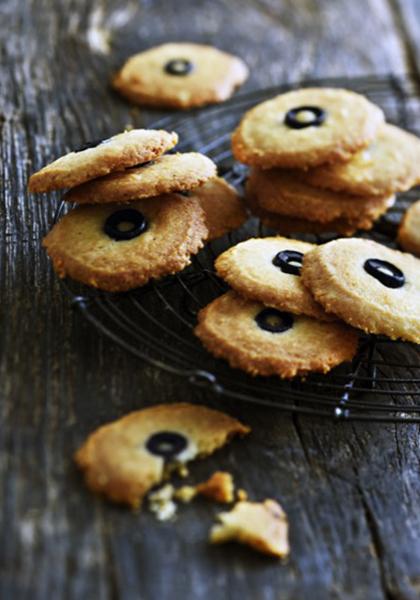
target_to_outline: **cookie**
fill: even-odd
[[[301,241],[278,237],[248,239],[230,248],[219,256],[215,263],[216,272],[237,292],[247,298],[261,302],[267,306],[299,314],[303,314],[327,321],[333,320],[313,298],[301,281],[300,274],[303,255],[317,246]]]
[[[272,308],[268,308],[261,303],[246,299],[233,292],[229,291],[212,302],[198,313],[199,324],[195,329],[195,333],[207,349],[215,356],[227,360],[232,367],[243,369],[253,375],[277,375],[283,378],[289,378],[314,371],[327,372],[333,367],[345,361],[352,359],[357,349],[358,336],[355,331],[343,324],[322,322],[305,316],[298,316]]]
[[[171,465],[184,463],[191,460],[211,454],[237,435],[243,436],[249,432],[249,428],[224,413],[201,406],[184,403],[165,404],[136,411],[102,427],[91,434],[75,455],[76,464],[83,470],[86,484],[92,491],[106,495],[110,500],[127,504],[135,508],[139,507],[145,494],[154,486],[162,481]]]
[[[403,249],[415,255],[420,257],[420,199],[410,206],[410,207],[406,212],[400,225],[398,232],[398,241]]]
[[[189,264],[191,255],[197,253],[207,235],[203,212],[198,202],[192,198],[184,198],[176,194],[172,194],[138,201],[128,205],[89,205],[77,207],[61,219],[44,239],[43,244],[52,260],[54,268],[60,277],[68,276],[88,285],[109,291],[125,291],[145,284],[151,279],[180,271]]]
[[[288,537],[288,519],[280,505],[275,500],[267,499],[262,502],[253,502],[241,501],[236,504],[230,512],[221,513],[216,516],[220,523],[213,526],[210,533],[210,543],[221,543],[233,541],[248,545],[260,552],[269,555],[282,558],[286,557],[290,551]]]
[[[420,343],[420,261],[409,254],[398,252],[371,240],[359,239],[339,239],[320,246],[305,255],[302,270],[303,281],[317,300],[328,312],[332,312],[351,325],[370,333],[383,334],[395,339],[399,338]]]
[[[70,152],[44,167],[30,177],[28,188],[30,192],[47,192],[53,190],[73,187],[95,178],[103,176],[115,171],[120,171],[132,166],[153,160],[176,145],[178,138],[177,133],[158,130],[134,129],[114,136],[105,140],[86,145],[77,151]]]
[[[353,222],[346,219],[337,219],[323,223],[295,217],[284,216],[264,210],[259,204],[248,179],[246,186],[246,194],[245,201],[252,214],[258,217],[262,225],[281,234],[286,235],[301,233],[321,234],[324,233],[337,233],[348,236],[352,235],[358,230],[359,226],[357,220]]]
[[[235,189],[221,177],[217,177],[210,180],[195,190],[189,193],[189,196],[197,199],[205,214],[206,224],[208,231],[208,240],[212,240],[220,237],[238,228],[247,220],[248,216],[244,203]]]
[[[239,161],[264,168],[276,167],[289,167],[306,168],[326,163],[347,160],[358,150],[366,146],[375,136],[379,126],[384,122],[384,116],[382,110],[362,96],[351,91],[340,89],[318,88],[306,88],[285,93],[258,105],[246,113],[232,137],[232,147],[234,155]]]
[[[126,202],[134,200],[183,190],[187,191],[197,187],[216,175],[216,166],[210,158],[198,153],[179,153],[166,155],[160,157],[151,162],[107,175],[107,176],[89,181],[72,189],[64,196],[65,200],[79,204],[97,204],[121,202]]]
[[[393,125],[385,124],[380,129],[376,137],[367,148],[354,154],[346,163],[339,163],[332,165],[323,165],[315,169],[309,170],[304,176],[306,181],[315,186],[345,192],[351,194],[384,196],[408,189],[420,181],[420,139],[413,135]]]
[[[388,209],[395,201],[395,196],[375,196],[365,197],[346,194],[317,188],[300,180],[299,172],[289,172],[279,169],[264,170],[258,169],[252,169],[250,176],[250,184],[256,195],[258,202],[263,209],[273,213],[325,223],[340,219],[344,219],[356,225],[358,229],[370,229],[374,221]]]
[[[146,105],[186,109],[224,101],[230,97],[233,93],[248,77],[248,69],[244,62],[239,58],[210,46],[190,43],[168,43],[140,53],[130,57],[112,81],[114,88],[129,100],[140,105]]]

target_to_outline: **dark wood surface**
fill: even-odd
[[[220,400],[144,364],[98,334],[70,306],[39,244],[53,216],[58,194],[33,199],[25,191],[28,174],[85,139],[105,137],[129,124],[141,127],[162,113],[131,108],[107,86],[110,75],[130,53],[167,40],[191,40],[213,44],[241,55],[252,69],[245,90],[309,77],[414,72],[420,65],[420,9],[417,0],[212,0],[205,1],[63,0],[3,0],[0,4],[0,38],[2,67],[0,73],[1,175],[3,192],[0,213],[1,358],[0,451],[0,597],[5,599],[106,598],[188,598],[317,599],[404,600],[420,598],[420,455],[417,425],[335,424]],[[224,409],[253,426],[252,435],[191,468],[195,481],[219,468],[229,469],[254,498],[277,497],[290,517],[292,553],[284,566],[239,546],[210,547],[205,540],[217,508],[201,501],[181,509],[176,523],[159,523],[146,511],[136,515],[108,504],[87,493],[70,457],[90,430],[131,410],[156,402],[197,400]]]

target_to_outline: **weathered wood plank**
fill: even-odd
[[[369,0],[360,11],[359,3],[318,1],[224,0],[199,3],[102,0],[94,3],[78,0],[34,0],[23,3],[11,0],[0,3],[0,43],[3,68],[0,72],[1,172],[3,190],[0,227],[1,359],[2,402],[0,406],[0,598],[181,598],[246,597],[268,600],[279,598],[413,598],[418,590],[419,506],[417,429],[374,426],[338,426],[218,400],[141,363],[92,330],[71,308],[40,247],[40,240],[48,229],[59,195],[28,199],[24,186],[29,173],[83,140],[107,136],[128,124],[139,125],[149,122],[161,113],[133,109],[108,89],[109,74],[132,52],[170,39],[203,41],[240,54],[252,68],[248,89],[311,76],[351,75],[405,71],[407,49],[394,25],[393,14],[385,0]],[[146,512],[136,516],[95,499],[84,489],[70,459],[74,450],[93,427],[148,403],[193,399],[222,406],[253,426],[253,435],[191,469],[196,480],[219,468],[230,469],[254,498],[277,496],[291,516],[292,555],[288,564],[280,566],[239,547],[212,548],[206,544],[207,532],[217,508],[200,501],[182,510],[176,524],[159,524]]]

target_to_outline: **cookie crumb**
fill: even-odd
[[[288,537],[288,522],[286,514],[277,502],[271,499],[267,499],[262,502],[253,502],[241,501],[236,504],[230,512],[220,513],[217,517],[221,523],[213,526],[210,532],[210,543],[223,543],[229,541],[236,541],[250,546],[260,552],[282,558],[287,557],[290,551]]]
[[[197,494],[197,490],[196,486],[194,486],[186,485],[179,488],[175,491],[174,497],[181,502],[186,503],[188,503],[192,501]]]
[[[244,501],[248,500],[248,493],[243,489],[241,488],[237,490],[237,497],[238,501]]]
[[[171,520],[175,516],[177,508],[176,504],[172,499],[174,495],[174,488],[171,484],[167,484],[151,493],[148,498],[150,511],[155,514],[156,518],[161,521]]]
[[[228,472],[216,471],[208,480],[196,486],[197,493],[217,502],[224,503],[229,503],[234,501],[234,484],[232,475]]]

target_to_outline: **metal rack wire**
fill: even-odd
[[[363,336],[358,353],[351,364],[340,366],[327,375],[312,375],[303,380],[283,381],[277,378],[253,378],[231,367],[207,353],[192,333],[198,310],[226,290],[225,284],[216,277],[213,268],[214,258],[231,245],[255,235],[265,236],[273,232],[261,226],[257,219],[251,219],[243,228],[207,245],[183,272],[125,294],[112,294],[97,292],[67,281],[63,284],[73,303],[96,329],[142,360],[171,373],[187,378],[191,384],[211,389],[218,395],[292,412],[344,420],[403,422],[420,422],[420,347],[413,344],[392,341],[380,336]],[[221,175],[240,188],[246,176],[246,168],[234,161],[230,149],[230,134],[244,112],[254,105],[288,89],[302,86],[297,84],[255,91],[235,98],[222,105],[165,118],[151,126],[177,130],[181,141],[176,151],[199,151],[208,155],[217,163]],[[349,88],[366,95],[383,108],[389,121],[420,134],[420,99],[420,83],[412,77],[353,78],[307,81],[303,85],[317,85]],[[411,201],[420,195],[419,190],[400,195],[394,207],[377,223],[372,231],[361,234],[393,247],[398,222]],[[301,235],[303,240],[322,242],[332,238],[327,236]],[[57,219],[65,209],[63,202],[57,212]]]

